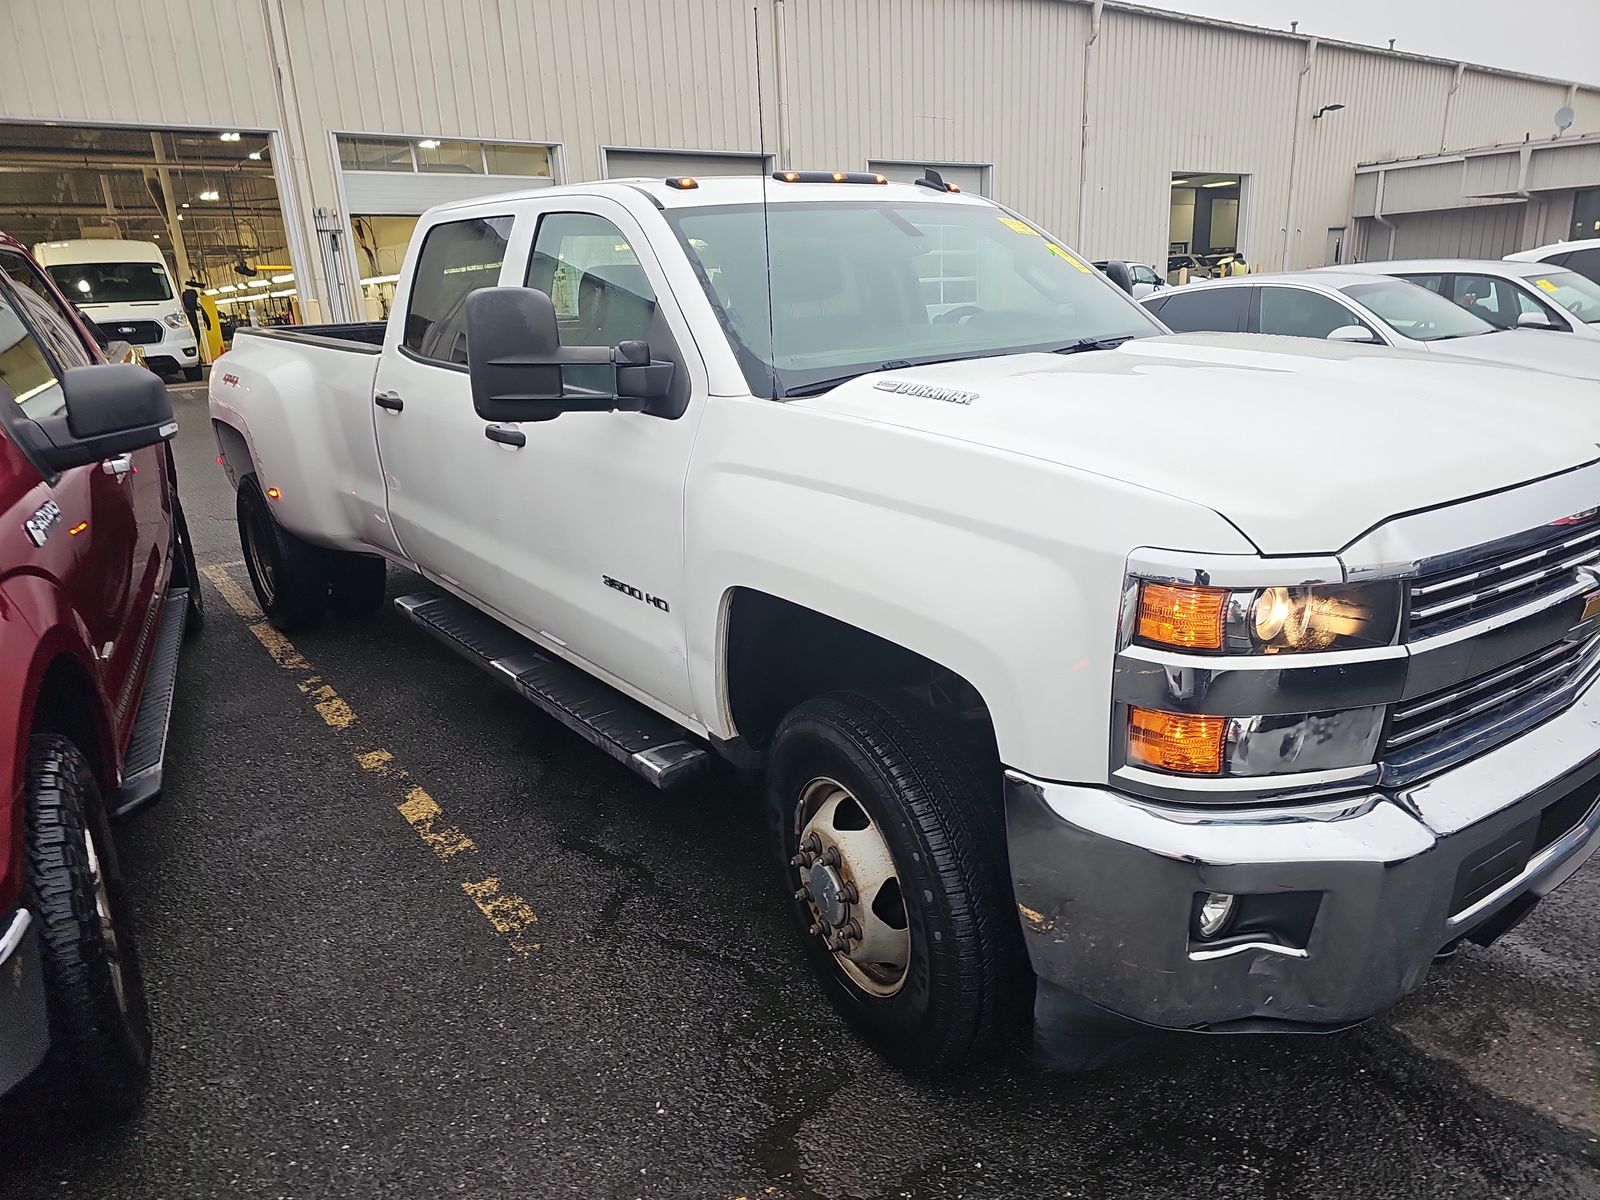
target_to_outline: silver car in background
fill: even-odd
[[[1212,331],[1257,333],[1373,344],[1535,369],[1561,375],[1600,380],[1600,340],[1554,337],[1550,333],[1528,329],[1498,329],[1472,312],[1420,286],[1382,274],[1364,274],[1353,269],[1327,268],[1297,273],[1258,275],[1201,283],[1159,293],[1140,301],[1161,321],[1176,332]]]
[[[1331,272],[1377,273],[1404,279],[1441,295],[1501,329],[1518,328],[1573,333],[1582,338],[1600,340],[1600,284],[1573,270],[1553,263],[1512,260],[1432,259],[1375,262],[1353,267],[1322,268]]]

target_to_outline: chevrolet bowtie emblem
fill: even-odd
[[[1586,622],[1600,614],[1600,571],[1593,567],[1585,566],[1578,568],[1577,572],[1579,579],[1587,582],[1596,589],[1585,596],[1585,603],[1580,618],[1580,623]]]

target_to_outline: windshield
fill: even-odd
[[[1496,331],[1492,325],[1434,292],[1415,284],[1396,281],[1349,285],[1340,289],[1348,296],[1364,305],[1404,337],[1422,341],[1432,341],[1479,335]]]
[[[97,304],[169,300],[173,295],[164,265],[150,262],[126,263],[75,263],[49,266],[49,273],[70,299],[78,304]]]
[[[1579,319],[1590,324],[1600,323],[1600,285],[1584,276],[1572,271],[1555,271],[1527,278],[1527,282]]]
[[[1089,338],[1097,341],[1160,333],[1144,312],[1087,264],[1026,223],[987,205],[919,202],[838,202],[772,204],[765,216],[761,205],[690,208],[668,213],[733,341],[753,395],[782,395],[823,388],[861,373],[922,363],[1072,346]],[[769,227],[771,251],[771,312],[763,237]]]

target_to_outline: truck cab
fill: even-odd
[[[149,1027],[111,824],[159,795],[179,642],[201,617],[193,563],[166,443],[176,429],[165,387],[141,366],[105,362],[87,327],[21,245],[0,234],[0,728],[5,734],[0,762],[0,1093],[9,1090],[47,1063],[58,1090],[86,1116],[120,1115],[136,1103],[149,1069]]]
[[[238,503],[244,557],[266,614],[286,629],[379,604],[382,558],[419,570],[431,588],[396,600],[409,619],[658,787],[682,786],[719,758],[761,773],[779,891],[827,997],[893,1061],[920,1072],[960,1070],[1033,1016],[1060,1061],[1092,1066],[1151,1032],[1329,1031],[1378,1013],[1424,980],[1436,955],[1468,937],[1492,940],[1585,861],[1599,840],[1600,416],[1588,382],[1362,346],[1231,335],[1174,336],[1069,247],[1017,213],[928,177],[920,187],[849,172],[780,172],[769,179],[612,180],[441,206],[418,223],[388,325],[242,332],[211,379],[211,417]]]
[[[152,242],[105,239],[81,239],[39,243],[33,252],[63,293],[105,332],[106,337],[140,347],[146,364],[160,375],[179,375],[191,382],[202,378],[202,363],[195,335],[161,248]]]

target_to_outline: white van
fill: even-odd
[[[34,254],[65,294],[113,340],[121,340],[141,347],[146,364],[160,375],[182,374],[186,380],[198,381],[203,373],[196,339],[160,247],[152,242],[90,239],[48,242],[34,245]]]

